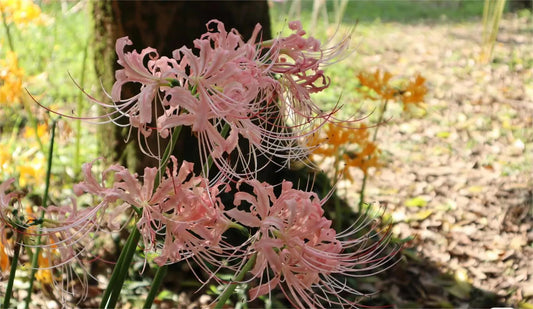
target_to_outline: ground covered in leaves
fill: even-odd
[[[372,282],[372,289],[381,290],[380,297],[399,307],[489,307],[501,305],[533,309],[533,173],[533,21],[508,14],[502,22],[494,51],[494,60],[488,64],[478,64],[481,41],[481,22],[415,24],[383,24],[378,31],[362,37],[357,56],[366,69],[379,67],[396,75],[412,75],[419,71],[427,80],[429,92],[426,98],[427,114],[420,117],[395,117],[392,110],[388,122],[379,130],[378,143],[382,150],[385,166],[371,176],[366,198],[383,206],[395,222],[394,233],[401,238],[416,234],[411,249],[405,251],[403,261]],[[356,190],[347,190],[355,195],[350,198],[357,199]]]

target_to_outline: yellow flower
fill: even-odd
[[[9,150],[7,145],[0,145],[0,166],[1,170],[7,170],[12,160],[12,155],[10,151]]]
[[[5,15],[7,23],[13,23],[17,25],[26,25],[31,23],[35,23],[40,24],[44,22],[42,16],[40,7],[32,2],[31,0],[0,0],[0,10],[2,10]]]
[[[23,93],[23,87],[24,71],[18,67],[18,61],[17,56],[14,52],[8,51],[5,59],[0,59],[0,105],[7,105],[16,103],[20,103]]]
[[[36,137],[36,136],[40,139],[43,144],[48,142],[49,133],[48,135],[49,130],[48,125],[45,123],[41,123],[43,124],[38,124],[37,128],[37,132],[34,128],[30,127],[26,127],[25,130],[24,134],[24,138],[31,139]]]
[[[45,160],[44,156],[39,153],[30,161],[28,163],[17,166],[17,171],[19,174],[19,186],[24,187],[33,184],[37,185],[42,184],[45,176]]]

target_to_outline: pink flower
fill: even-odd
[[[191,49],[183,47],[173,52],[173,56],[188,73],[180,79],[181,88],[171,88],[164,100],[167,112],[158,119],[158,129],[166,136],[166,130],[182,125],[191,126],[192,131],[198,135],[201,155],[205,163],[210,155],[215,164],[226,178],[243,178],[255,171],[255,166],[247,168],[243,173],[235,171],[235,165],[249,166],[255,153],[238,150],[238,138],[246,138],[254,149],[264,150],[266,146],[262,146],[263,135],[271,133],[265,129],[264,121],[259,117],[264,113],[265,105],[273,100],[274,89],[277,83],[264,69],[258,61],[261,57],[260,52],[254,42],[261,28],[257,26],[252,37],[248,42],[244,42],[238,32],[234,28],[228,33],[220,21],[212,20],[206,25],[216,25],[216,31],[210,30],[199,39],[194,41],[195,48],[199,51],[197,56]],[[234,150],[238,153],[236,162],[228,163],[228,157]]]
[[[75,188],[83,191],[104,197],[104,201],[110,199],[123,202],[118,208],[122,212],[129,208],[134,208],[140,217],[137,222],[137,227],[141,233],[145,252],[154,252],[158,255],[154,261],[160,265],[177,262],[191,257],[201,265],[209,264],[216,265],[221,262],[221,258],[215,256],[224,250],[221,236],[231,223],[223,214],[223,206],[218,197],[218,186],[207,187],[208,180],[202,177],[193,175],[193,163],[183,162],[179,168],[176,158],[172,157],[173,168],[168,170],[166,175],[154,190],[157,174],[157,168],[145,168],[142,184],[136,174],[132,174],[124,167],[117,165],[111,166],[103,174],[113,174],[114,178],[112,186],[107,188],[98,184],[92,175],[87,175],[85,181]]]
[[[363,295],[335,277],[337,276],[359,276],[372,275],[381,266],[390,266],[393,254],[381,256],[387,238],[384,238],[374,245],[367,245],[369,235],[353,240],[340,240],[354,235],[366,226],[355,226],[354,230],[338,235],[331,226],[331,221],[325,218],[322,208],[323,203],[316,194],[293,189],[291,182],[282,182],[281,193],[276,197],[273,186],[252,180],[245,183],[253,187],[253,194],[238,192],[235,196],[235,205],[239,206],[245,203],[250,205],[250,212],[241,211],[236,208],[229,210],[226,214],[241,224],[258,229],[253,237],[250,254],[257,253],[257,259],[255,265],[251,271],[252,275],[260,280],[260,284],[249,291],[251,299],[269,293],[273,289],[279,286],[288,299],[299,308],[324,307],[324,304],[340,306],[354,304],[354,300],[348,300],[345,296]]]
[[[287,37],[282,37],[275,39],[272,45],[273,54],[277,55],[277,59],[273,59],[272,72],[282,74],[282,81],[288,89],[287,93],[293,95],[296,100],[303,101],[309,100],[309,94],[322,91],[329,86],[330,79],[325,77],[324,73],[320,68],[331,63],[341,57],[347,47],[349,39],[345,38],[337,45],[327,49],[323,48],[318,40],[312,37],[304,38],[305,32],[302,27],[301,22],[297,21],[289,22],[289,28],[295,32],[291,35]]]
[[[39,207],[45,214],[44,221],[36,217],[30,207],[23,208],[19,199],[21,194],[15,191],[5,193],[14,180],[11,179],[0,185],[0,241],[5,245],[12,244],[33,249],[39,246],[41,259],[39,263],[37,275],[46,274],[43,278],[49,284],[58,291],[59,299],[65,306],[67,302],[65,296],[76,294],[82,302],[86,294],[80,295],[78,288],[74,289],[73,280],[85,287],[87,286],[87,273],[78,271],[85,266],[80,260],[80,256],[89,252],[93,247],[87,241],[89,232],[94,238],[96,231],[92,221],[82,225],[77,224],[71,220],[83,215],[77,210],[75,201],[65,206],[55,206],[51,205],[46,208]],[[11,241],[7,241],[6,235],[8,231],[11,235]],[[40,238],[40,245],[35,242],[36,236]]]
[[[115,76],[116,80],[112,88],[111,97],[115,104],[115,108],[120,115],[128,117],[131,125],[140,129],[145,136],[149,135],[151,131],[147,126],[155,118],[153,105],[155,99],[162,87],[168,88],[169,84],[168,80],[176,78],[177,74],[178,64],[174,59],[170,59],[166,57],[159,58],[157,51],[152,48],[145,48],[139,53],[136,51],[128,52],[124,52],[125,47],[132,44],[128,37],[122,37],[117,40],[116,45],[116,51],[118,58],[118,63],[125,68],[116,71]],[[122,89],[124,85],[130,83],[136,83],[140,84],[140,88],[139,93],[124,99],[122,97]],[[146,56],[149,56],[147,68],[144,63]]]
[[[102,231],[117,230],[133,215],[139,216],[136,224],[142,236],[145,252],[156,253],[155,263],[162,265],[192,259],[206,271],[213,275],[216,271],[212,267],[222,267],[223,262],[228,260],[227,252],[231,252],[234,248],[223,241],[222,236],[232,223],[223,213],[223,204],[218,197],[220,185],[209,187],[207,178],[193,175],[193,163],[183,162],[180,167],[175,157],[171,157],[173,165],[156,187],[157,168],[145,168],[142,183],[136,174],[131,174],[124,166],[114,165],[104,170],[100,181],[92,172],[93,162],[84,164],[83,169],[85,179],[74,187],[74,192],[78,195],[90,194],[94,202],[91,206],[79,208],[75,198],[65,205],[40,208],[45,214],[45,224],[41,227],[20,221],[10,204],[16,196],[15,192],[5,193],[13,180],[8,181],[0,185],[0,208],[1,214],[0,237],[5,234],[3,229],[8,226],[24,232],[26,237],[41,236],[43,241],[40,245],[23,244],[28,247],[40,247],[50,265],[47,269],[60,269],[80,263],[81,259],[93,254],[94,240]],[[59,280],[57,283],[60,288],[70,287]],[[64,273],[68,276],[76,274],[70,270]]]
[[[130,221],[128,216],[138,214],[137,227],[141,233],[144,251],[156,253],[155,262],[161,265],[192,258],[207,270],[206,264],[219,265],[223,259],[223,253],[231,248],[222,242],[222,235],[232,222],[224,216],[222,203],[218,197],[219,186],[207,187],[208,179],[193,175],[193,163],[183,162],[178,169],[177,160],[172,156],[173,167],[155,188],[157,173],[157,168],[145,168],[142,183],[136,174],[131,174],[124,166],[114,165],[104,170],[101,177],[102,181],[98,181],[91,171],[93,163],[84,164],[83,168],[85,179],[74,187],[74,191],[78,196],[87,193],[95,197],[95,205],[79,209],[74,198],[70,204],[62,206],[50,206],[44,209],[50,222],[33,234],[42,235],[50,239],[49,243],[39,246],[44,249],[59,251],[57,264],[64,265],[90,252],[95,235],[104,230],[119,230],[124,222]],[[0,201],[8,200],[0,191]]]
[[[88,207],[78,207],[75,197],[64,205],[51,205],[40,209],[45,213],[46,223],[42,228],[36,229],[32,236],[40,235],[49,240],[39,246],[45,250],[52,251],[57,255],[53,266],[66,265],[72,261],[76,262],[83,256],[87,256],[93,248],[94,238],[103,230],[118,230],[120,226],[118,217],[128,209],[124,205],[115,205],[119,197],[118,192],[109,184],[104,183],[111,169],[103,171],[101,178],[99,182],[91,171],[94,161],[83,165],[82,169],[84,174],[85,180],[74,186],[73,190],[75,194],[79,196],[86,193],[92,194],[94,204]]]
[[[137,127],[146,138],[155,127],[163,138],[169,137],[171,129],[181,126],[189,126],[198,138],[201,163],[205,167],[211,160],[220,172],[212,179],[211,184],[223,179],[245,179],[252,178],[267,165],[258,163],[260,157],[282,166],[290,164],[291,160],[301,160],[308,157],[309,150],[301,141],[311,135],[326,122],[331,120],[333,112],[323,112],[310,98],[311,93],[321,91],[330,84],[320,67],[335,58],[345,46],[345,42],[330,50],[323,49],[319,41],[313,38],[304,38],[305,32],[298,21],[289,25],[295,34],[261,43],[259,23],[255,28],[251,38],[245,42],[235,29],[226,30],[223,23],[216,19],[207,23],[208,31],[194,42],[194,50],[183,46],[173,52],[173,58],[160,57],[154,48],[146,48],[141,51],[124,52],[125,47],[133,43],[125,36],[116,41],[117,62],[124,67],[116,72],[116,81],[111,92],[114,105],[107,105],[90,98],[95,102],[114,109],[108,116],[114,121],[121,117],[128,117],[130,126]],[[123,89],[126,84],[139,84],[139,92],[123,99],[126,93]],[[161,114],[156,114],[155,104],[161,104]],[[145,154],[155,156],[153,151],[142,149]],[[205,177],[208,169],[203,168]]]
[[[207,179],[193,175],[193,163],[183,162],[179,170],[176,158],[172,157],[174,167],[161,182],[153,194],[144,190],[144,186],[153,186],[155,179],[156,171],[145,170],[144,183],[142,188],[135,184],[134,177],[125,170],[119,172],[120,179],[124,181],[115,186],[122,188],[121,198],[128,203],[142,208],[142,215],[137,225],[143,237],[146,251],[159,251],[159,255],[154,261],[160,265],[174,263],[191,257],[202,265],[208,262],[213,265],[218,264],[220,260],[211,255],[221,251],[221,236],[231,223],[223,214],[223,206],[218,197],[218,190],[216,186],[209,188]],[[162,245],[157,243],[156,235],[165,237]]]
[[[287,122],[292,124],[292,129],[296,129],[300,137],[306,137],[315,132],[316,125],[313,121],[318,121],[321,125],[325,122],[333,121],[332,116],[337,110],[336,108],[329,112],[325,112],[312,101],[311,94],[319,92],[329,87],[330,79],[325,74],[322,68],[340,59],[344,54],[349,42],[349,37],[346,37],[337,44],[329,48],[324,48],[318,40],[312,37],[304,38],[306,33],[299,21],[289,22],[289,28],[295,32],[287,37],[279,37],[262,44],[270,48],[270,73],[278,77],[280,88],[278,95],[281,102],[280,107],[281,114]]]

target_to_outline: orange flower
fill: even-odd
[[[0,268],[2,272],[4,272],[8,270],[10,266],[10,263],[8,255],[6,253],[5,246],[4,248],[3,242],[4,238],[3,237],[1,242],[0,240]]]
[[[349,167],[356,167],[362,170],[366,174],[369,168],[379,166],[378,159],[379,150],[375,144],[369,140],[369,134],[366,125],[362,124],[359,128],[350,127],[349,124],[335,124],[329,123],[324,126],[325,136],[321,137],[313,137],[312,142],[316,147],[312,152],[313,155],[320,155],[326,157],[336,157],[336,164],[343,165],[342,169],[347,179],[353,181],[349,171]]]
[[[425,84],[426,79],[419,74],[417,74],[414,81],[410,81],[405,88],[401,93],[401,100],[403,103],[403,107],[405,111],[409,104],[413,104],[419,107],[422,107],[423,101],[425,96],[427,92],[427,88]]]
[[[358,74],[358,78],[361,85],[373,91],[375,95],[368,93],[366,94],[367,98],[374,99],[374,100],[381,99],[388,100],[393,99],[397,91],[392,87],[389,84],[390,79],[392,78],[392,74],[387,71],[382,73],[378,68],[373,74],[371,73],[362,72]]]
[[[44,284],[52,284],[53,282],[52,272],[50,266],[51,268],[51,260],[48,254],[44,253],[41,251],[38,256],[38,261],[39,269],[35,274],[35,278],[40,282]]]
[[[349,172],[349,167],[356,167],[360,169],[364,174],[368,174],[368,169],[372,167],[379,167],[378,156],[380,152],[378,148],[375,143],[366,140],[366,142],[360,145],[361,149],[359,153],[347,153],[343,154],[343,159],[345,163],[344,170],[344,174],[346,175],[347,179],[353,181],[353,179]]]

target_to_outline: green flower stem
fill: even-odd
[[[52,162],[53,156],[53,151],[55,139],[55,130],[57,122],[57,118],[52,121],[51,134],[51,138],[49,146],[47,162],[47,166],[45,182],[45,188],[42,205],[45,209],[47,206],[49,189],[50,183]],[[37,244],[34,255],[32,257],[31,271],[29,279],[28,295],[25,300],[25,308],[28,309],[30,304],[35,276],[38,266],[38,258],[40,250],[41,238],[41,234],[37,238]],[[44,209],[40,215],[41,221],[44,216]],[[42,227],[42,223],[38,226]]]
[[[389,100],[385,100],[378,119],[376,128],[375,128],[372,140],[373,143],[377,140],[377,136],[379,128],[383,120],[388,104]],[[360,212],[361,214],[363,206],[364,202],[366,185],[368,176],[368,175],[365,171],[363,178],[360,191],[360,199],[358,207],[359,214]]]
[[[10,300],[12,293],[12,289],[16,272],[18,263],[18,259],[21,246],[20,244],[22,240],[23,231],[16,231],[17,237],[14,249],[14,255],[12,261],[8,283],[6,288],[6,292],[3,304],[3,308],[9,308],[10,306]]]
[[[166,264],[158,268],[155,275],[150,289],[144,304],[143,308],[151,308],[151,306],[158,292],[163,280],[167,273],[168,269],[168,265]]]
[[[100,306],[100,308],[115,308],[119,296],[121,291],[135,252],[141,235],[139,230],[134,226],[133,230],[128,239],[120,255],[107,288],[102,299]]]
[[[244,276],[250,271],[255,264],[256,258],[257,258],[257,254],[253,254],[250,258],[242,268],[240,272],[234,278],[232,284],[231,282],[220,297],[219,300],[214,308],[215,309],[219,309],[223,307],[226,302],[233,293],[237,286],[237,283],[243,280]]]
[[[340,203],[340,199],[336,196],[336,192],[335,192],[332,197],[334,202],[335,212],[335,230],[340,231],[342,230],[343,216],[343,210],[341,207]],[[335,169],[334,174],[336,178],[339,173],[339,169],[340,159],[341,156],[340,153],[336,153],[334,165]]]
[[[105,290],[100,304],[100,308],[112,308],[116,307],[116,303],[122,289],[131,262],[141,235],[139,230],[134,225],[132,233],[129,236],[127,241],[121,253],[114,269],[106,290]],[[164,168],[167,164],[181,131],[181,126],[176,128],[172,134],[171,139],[164,152],[161,160],[161,164],[155,179],[154,190],[155,191],[159,184],[164,172]],[[151,289],[157,291],[159,287],[152,285]],[[158,281],[162,281],[162,279],[156,278]],[[151,291],[150,291],[150,293],[156,293]]]

